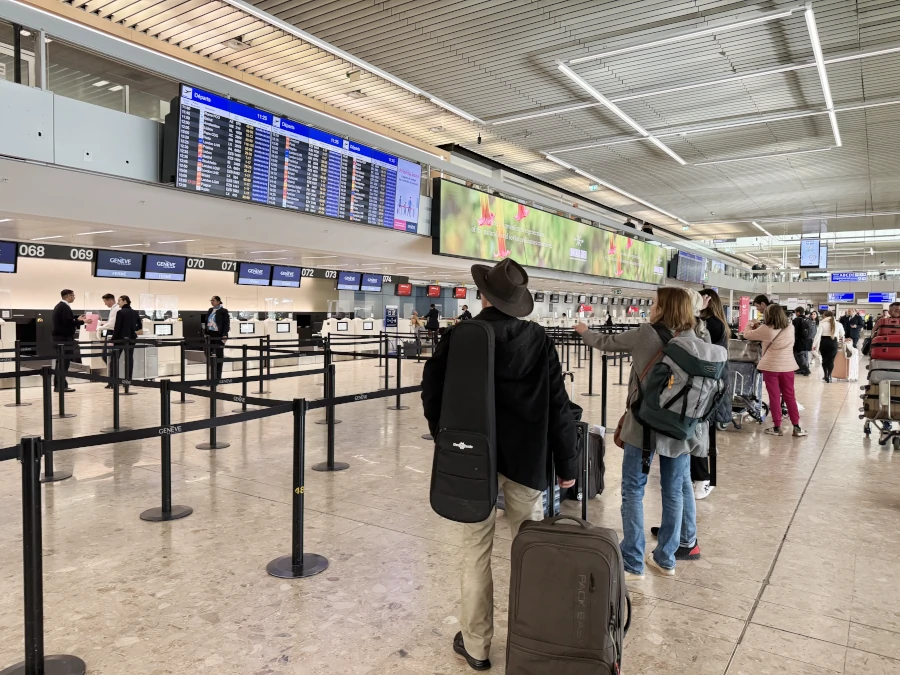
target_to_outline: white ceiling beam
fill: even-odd
[[[811,2],[806,2],[804,14],[812,47],[817,70],[834,138],[835,146],[841,147],[842,143],[825,64]]]

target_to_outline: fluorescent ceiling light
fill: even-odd
[[[13,220],[12,218],[2,218],[4,219],[0,219],[0,222],[9,222]]]
[[[251,254],[278,253],[285,252],[288,250],[286,249],[282,249],[280,250],[264,250],[254,251],[248,252]]]
[[[819,152],[827,151],[832,149],[837,146],[830,146],[830,147],[793,151],[766,154],[751,156],[739,157],[701,162],[695,162],[690,165],[694,166],[713,165],[718,164],[756,160],[774,158]]]
[[[686,225],[690,224],[683,219],[634,195],[623,190],[599,178],[580,169],[574,168],[575,172],[608,188],[617,192],[626,197],[644,205]],[[548,159],[551,156],[547,155]]]
[[[841,147],[842,143],[836,116],[825,64],[811,2],[806,2],[804,13],[807,26],[822,90],[834,137],[836,146]]]
[[[112,230],[104,230],[102,231],[93,231],[81,233],[76,233],[75,237],[76,236],[82,236],[98,234],[111,233],[115,232]]]
[[[116,85],[114,86],[109,88],[109,91],[114,92],[120,91],[124,88],[123,87],[122,85]]]
[[[156,242],[159,244],[164,244],[183,243],[192,242],[196,241],[192,239],[190,240],[173,240]]]
[[[109,84],[110,84],[110,82],[105,80],[101,80],[96,82],[91,86],[100,87],[105,86]]]
[[[600,59],[682,41],[698,37],[718,34],[724,32],[788,17],[795,11],[804,7],[797,6],[791,9],[764,14],[753,18],[735,22],[682,33],[652,41],[590,55],[569,60],[569,64],[576,64]]]
[[[53,236],[49,236],[34,238],[31,239],[31,241],[38,241],[56,239],[61,238],[64,236],[62,235],[57,235]]]
[[[546,154],[545,158],[552,162],[553,162],[567,169],[575,170],[575,167],[557,158],[550,154]]]
[[[454,106],[432,96],[429,100],[434,104],[458,115],[472,122],[480,121],[478,118]]]
[[[753,221],[752,224],[766,235],[772,239],[772,235],[760,225],[757,222]]]
[[[494,126],[544,117],[556,114],[574,111],[593,107],[597,107],[600,103],[590,102],[565,106],[555,109],[550,109],[541,111],[518,116],[514,116],[488,121],[487,124]]]
[[[137,243],[139,244],[131,244],[117,245],[109,246],[109,248],[115,248],[134,247],[147,246],[150,244]]]
[[[637,122],[623,111],[615,104],[588,83],[564,63],[559,63],[558,67],[564,74],[590,94],[617,116],[636,131],[643,137],[648,139],[655,145],[661,149],[674,159],[681,165],[685,165],[686,161],[684,160],[652,135]]]
[[[288,260],[291,258],[285,257],[280,257],[278,258],[277,258],[256,259],[256,261],[264,262],[265,261],[273,261]]]

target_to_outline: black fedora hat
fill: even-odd
[[[504,313],[516,317],[526,317],[534,310],[534,300],[527,287],[528,279],[528,274],[522,266],[511,258],[507,258],[493,266],[478,264],[472,266],[471,271],[476,286],[492,305]]]

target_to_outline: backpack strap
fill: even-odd
[[[659,362],[663,354],[665,347],[674,336],[670,330],[661,324],[655,323],[650,325],[663,343],[663,347],[659,350],[655,356],[648,364],[642,373],[638,381],[639,402],[643,395],[642,388],[642,384],[650,369]],[[642,424],[643,432],[642,473],[649,474],[652,458],[652,438],[651,431],[648,426]]]

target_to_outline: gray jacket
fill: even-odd
[[[607,352],[622,352],[631,354],[633,362],[628,387],[628,401],[632,402],[637,395],[639,377],[655,359],[663,347],[663,343],[656,331],[650,324],[642,324],[638,328],[611,335],[588,331],[582,335],[583,341],[590,347]],[[674,458],[689,453],[698,457],[707,457],[709,449],[708,424],[699,424],[694,438],[681,441],[662,435],[652,434],[653,447],[659,455]],[[643,447],[643,429],[628,409],[623,425],[622,438],[624,442],[640,449]],[[709,332],[704,330],[704,342],[709,342]]]

